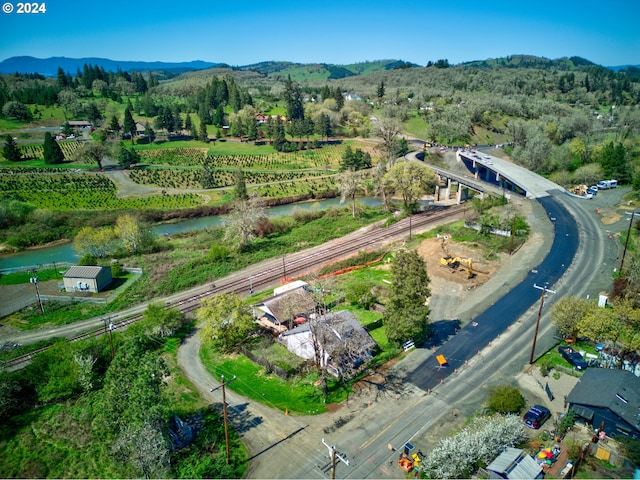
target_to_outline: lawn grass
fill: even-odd
[[[0,274],[0,285],[13,285],[30,283],[30,279],[35,275],[31,272],[14,272],[16,273]],[[62,280],[62,276],[57,269],[51,269],[47,270],[38,270],[35,274],[40,282],[51,280]]]
[[[431,139],[431,131],[429,125],[420,115],[414,113],[408,116],[410,117],[403,123],[403,130],[416,137],[427,140]]]
[[[203,346],[200,351],[200,357],[207,371],[219,381],[222,374],[228,379],[236,377],[234,381],[230,383],[228,388],[241,395],[282,411],[287,411],[291,414],[318,414],[326,412],[327,408],[319,387],[314,385],[317,379],[317,375],[311,374],[303,378],[287,381],[282,379],[274,374],[267,374],[264,368],[254,363],[246,357],[239,355],[224,355],[209,347]],[[343,400],[335,397],[333,401]]]

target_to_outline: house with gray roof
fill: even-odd
[[[102,290],[111,283],[112,279],[111,267],[91,266],[71,266],[63,275],[63,283],[66,292],[89,292],[96,293]]]
[[[316,352],[316,346],[320,351],[320,363],[331,375],[351,377],[363,365],[371,360],[373,352],[377,345],[375,341],[356,319],[351,312],[345,310],[337,312],[333,312],[313,317],[309,321],[281,334],[280,339],[291,352],[302,358],[314,360]]]
[[[640,438],[640,379],[629,371],[618,369],[588,368],[568,396],[566,400],[569,406],[575,413],[577,418],[581,419],[595,428],[600,428],[604,421],[603,431],[611,438],[621,435]]]

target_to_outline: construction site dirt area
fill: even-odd
[[[486,260],[482,251],[463,243],[447,242],[445,247],[442,239],[432,238],[423,241],[417,248],[417,252],[425,262],[431,282],[432,294],[437,294],[435,290],[440,285],[446,288],[446,282],[453,282],[471,289],[476,288],[487,282],[500,266],[500,260]]]

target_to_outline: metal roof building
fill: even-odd
[[[102,290],[111,283],[112,279],[111,267],[91,266],[71,266],[63,275],[63,279],[64,287],[67,292],[90,292],[95,293]]]
[[[508,447],[492,462],[487,467],[490,479],[532,479],[543,478],[543,471],[541,466],[530,456],[520,449]]]

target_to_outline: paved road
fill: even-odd
[[[505,295],[460,330],[435,353],[442,354],[448,361],[449,368],[432,369],[435,359],[428,359],[407,377],[408,381],[424,390],[435,388],[442,380],[460,368],[499,335],[505,332],[515,320],[521,316],[534,304],[539,301],[542,291],[534,288],[534,284],[551,289],[566,271],[573,259],[578,247],[579,236],[577,222],[556,197],[566,195],[557,191],[552,195],[538,199],[556,228],[551,250],[542,262],[530,270],[526,278],[511,290],[500,292]]]

